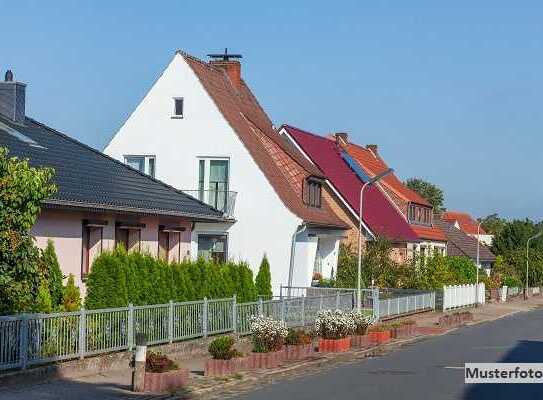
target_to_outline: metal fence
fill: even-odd
[[[377,313],[380,319],[403,315],[426,310],[431,310],[435,309],[435,292],[407,291],[402,295],[401,290],[394,290],[392,293],[390,289],[384,289],[384,294],[380,295]]]
[[[83,310],[76,312],[48,314],[34,314],[0,317],[0,370],[19,368],[25,368],[31,365],[90,356],[98,354],[124,350],[130,350],[134,347],[136,335],[144,334],[149,345],[167,343],[223,333],[232,332],[244,335],[250,332],[250,320],[252,316],[263,315],[284,321],[290,327],[312,325],[319,310],[327,309],[339,309],[350,312],[355,304],[355,298],[352,291],[322,293],[314,297],[305,296],[238,304],[235,298],[207,300],[165,304],[94,310]]]

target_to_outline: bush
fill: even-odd
[[[53,306],[51,297],[50,292],[48,288],[44,282],[39,286],[37,295],[35,311],[39,313],[51,313],[53,309]]]
[[[214,360],[215,359],[228,360],[242,355],[236,349],[232,348],[235,342],[233,338],[229,336],[224,336],[213,340],[208,347],[208,351]]]
[[[344,338],[353,333],[355,326],[354,322],[350,315],[338,310],[333,311],[331,310],[326,310],[318,312],[314,325],[314,333],[319,336],[325,339],[339,339]]]
[[[46,249],[41,252],[41,261],[44,265],[47,271],[48,277],[48,286],[53,308],[57,308],[62,304],[63,296],[63,277],[55,250],[53,241],[49,238]]]
[[[354,310],[349,314],[352,320],[354,325],[353,334],[360,335],[365,335],[369,326],[371,322],[371,318],[372,317],[361,311]]]
[[[284,344],[284,340],[288,333],[285,323],[274,319],[262,316],[254,317],[251,318],[250,329],[252,335],[253,351],[259,353],[266,353],[280,350]]]
[[[178,369],[177,364],[166,356],[160,353],[156,352],[148,352],[146,358],[146,364],[145,368],[146,372],[161,373],[169,371]]]
[[[219,264],[201,259],[194,261],[184,261],[180,263],[168,263],[151,255],[134,252],[127,253],[122,247],[109,251],[105,251],[94,261],[87,282],[87,295],[85,304],[88,309],[93,309],[113,307],[124,307],[131,303],[135,305],[160,304],[166,303],[171,300],[178,302],[217,298],[228,298],[236,294],[238,302],[257,301],[257,292],[253,278],[252,272],[247,264],[242,262],[238,263],[229,262],[225,264]]]
[[[285,344],[288,345],[306,345],[311,343],[311,336],[307,334],[304,330],[300,329],[294,330],[296,329],[289,328],[288,331],[287,335],[285,339]]]
[[[81,301],[80,290],[75,284],[75,278],[73,274],[70,274],[66,285],[63,289],[62,307],[64,311],[69,312],[76,311],[80,310],[81,306]]]
[[[256,288],[258,295],[266,299],[271,299],[272,297],[271,275],[270,270],[270,266],[266,255],[264,255],[263,259],[260,266],[259,271],[256,277]]]

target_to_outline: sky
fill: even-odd
[[[447,209],[467,211],[478,217],[498,212],[502,217],[543,219],[543,112],[543,2],[533,1],[335,1],[128,1],[48,1],[0,0],[0,10],[10,15],[0,23],[0,70],[12,69],[17,80],[27,83],[27,114],[98,149],[102,150],[153,84],[179,48],[201,58],[228,47],[231,52],[243,54],[242,74],[275,124],[287,123],[317,133],[348,132],[352,141],[361,144],[378,144],[380,154],[402,179],[417,177],[433,182],[444,190]]]

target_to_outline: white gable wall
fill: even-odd
[[[228,231],[229,259],[249,261],[255,275],[265,252],[270,262],[274,292],[278,292],[279,284],[287,284],[290,256],[291,238],[301,220],[286,208],[244,146],[181,55],[177,54],[133,113],[104,150],[106,154],[124,162],[124,155],[156,155],[156,178],[181,190],[198,190],[198,157],[229,158],[229,190],[238,192],[234,215],[237,221],[231,228],[226,223],[221,227],[214,224],[196,224],[193,234],[193,256],[199,232]],[[184,117],[180,119],[172,118],[174,97],[184,97]]]

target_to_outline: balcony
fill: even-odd
[[[234,215],[235,203],[237,195],[237,192],[231,191],[209,190],[182,190],[182,191],[195,198],[201,201],[222,212],[225,218],[234,219]]]

